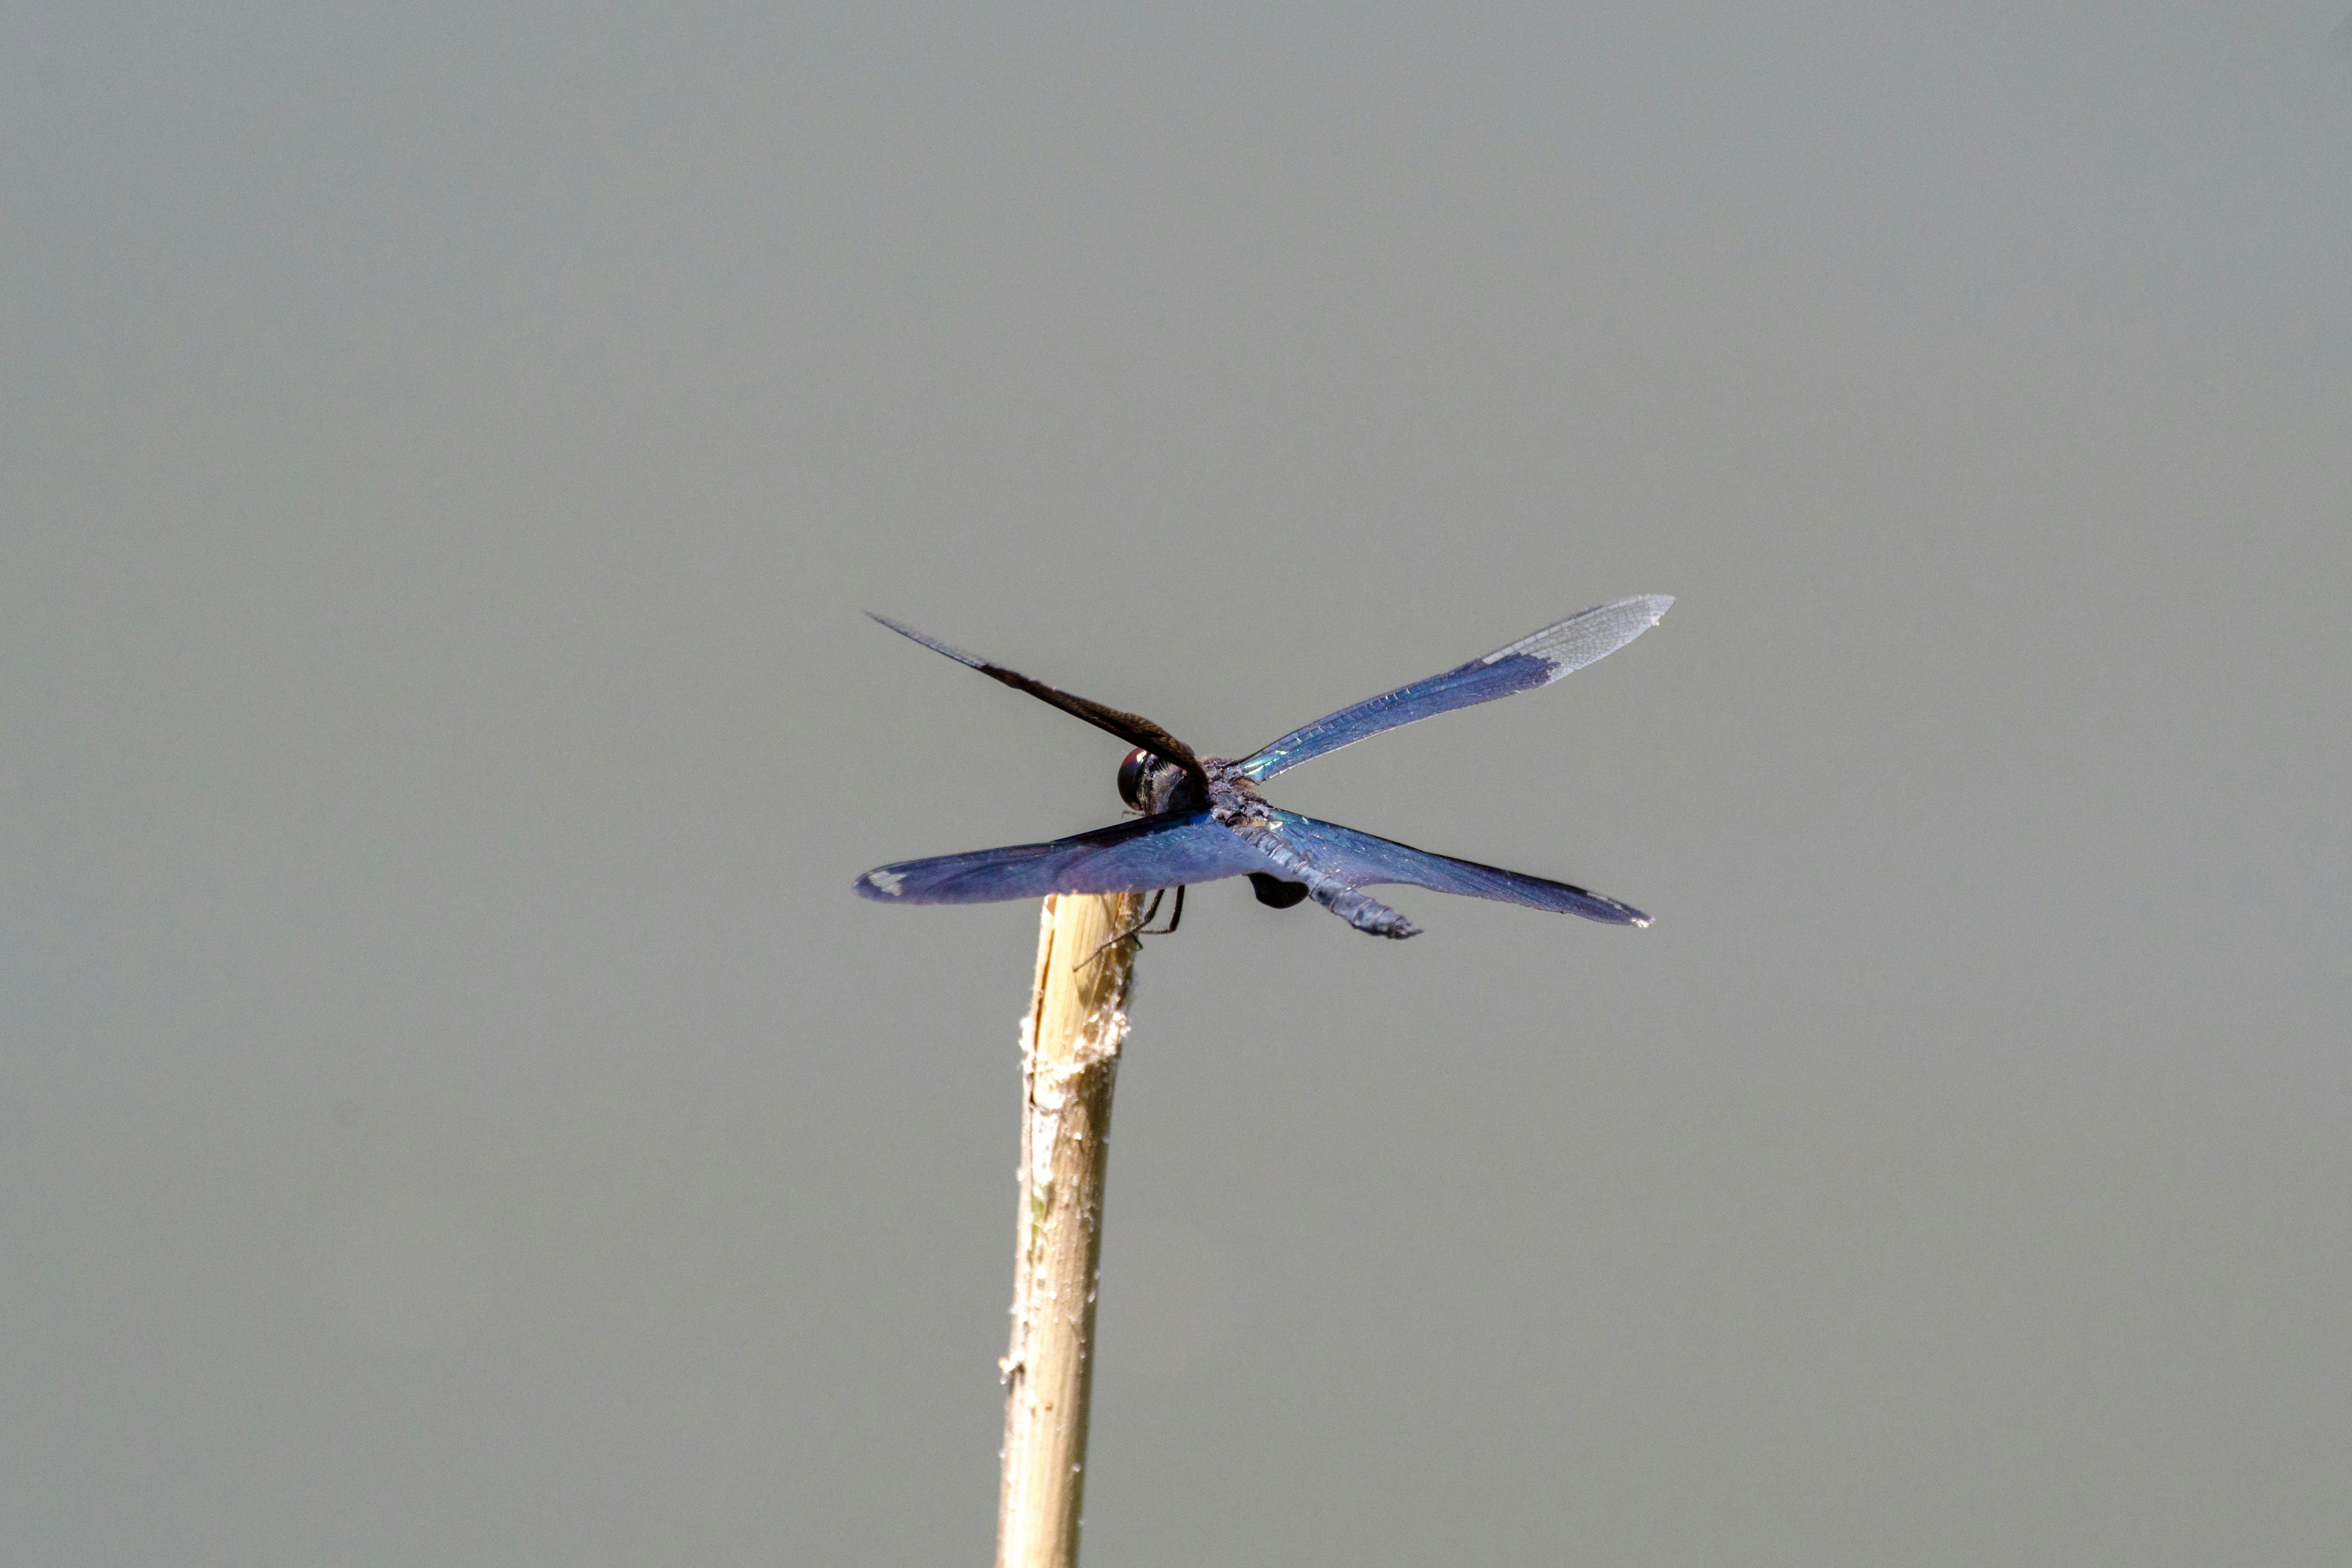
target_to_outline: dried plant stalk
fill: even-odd
[[[1104,950],[1105,941],[1131,925],[1141,906],[1140,895],[1059,895],[1045,900],[1031,1010],[1024,1025],[1024,1087],[1017,1247],[1010,1348],[1001,1366],[1007,1388],[997,1563],[1000,1568],[1073,1568],[1076,1561],[1088,1420],[1108,1128],[1137,943],[1124,941]]]

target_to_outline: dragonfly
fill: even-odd
[[[1419,925],[1361,890],[1368,886],[1400,884],[1572,914],[1609,924],[1646,927],[1651,918],[1632,906],[1577,886],[1440,855],[1276,807],[1265,801],[1258,786],[1299,764],[1408,723],[1548,685],[1624,647],[1660,621],[1673,599],[1648,594],[1597,605],[1460,666],[1332,712],[1237,760],[1204,757],[1151,720],[1055,689],[877,614],[871,618],[919,644],[1125,740],[1132,747],[1118,769],[1118,789],[1135,818],[1065,838],[894,863],[863,873],[853,886],[866,899],[908,904],[976,903],[1066,894],[1154,893],[1143,922],[1118,937],[1140,935],[1167,889],[1177,890],[1177,923],[1185,886],[1246,875],[1260,902],[1280,910],[1310,899],[1360,931],[1396,940],[1419,934]]]

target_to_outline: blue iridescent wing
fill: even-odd
[[[1202,764],[1191,748],[1149,719],[1068,693],[955,647],[886,616],[868,612],[869,617],[907,637],[1011,687],[1025,692],[1153,753],[1178,763],[1205,789],[1208,781]]]
[[[1202,812],[1145,817],[1055,841],[989,849],[887,865],[861,875],[854,885],[859,895],[878,900],[909,903],[971,903],[1036,898],[1057,893],[1101,893],[1162,889],[1270,869],[1267,858]]]
[[[1238,764],[1242,774],[1259,783],[1308,760],[1414,721],[1543,686],[1615,651],[1656,624],[1674,601],[1668,595],[1641,595],[1594,607],[1469,663],[1330,714],[1265,746]]]
[[[1275,831],[1307,862],[1347,889],[1393,882],[1573,914],[1601,922],[1646,927],[1650,917],[1636,909],[1578,887],[1426,852],[1355,830],[1285,811],[1270,811]]]

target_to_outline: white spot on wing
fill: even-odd
[[[865,880],[883,893],[894,897],[900,893],[904,879],[902,875],[885,869],[878,869],[866,873]]]

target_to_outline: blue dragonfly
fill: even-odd
[[[1168,888],[1178,890],[1174,930],[1186,885],[1246,875],[1263,904],[1286,909],[1309,897],[1360,931],[1402,940],[1422,928],[1360,890],[1369,885],[1402,884],[1575,914],[1606,923],[1646,927],[1650,917],[1626,904],[1571,885],[1434,854],[1269,805],[1256,786],[1303,763],[1420,719],[1545,686],[1620,648],[1657,623],[1674,601],[1667,595],[1640,595],[1596,606],[1458,667],[1331,713],[1238,760],[1206,758],[1148,719],[1059,690],[877,615],[873,619],[928,647],[1120,737],[1133,746],[1118,771],[1118,790],[1138,818],[1062,839],[893,863],[857,877],[855,890],[869,899],[911,904],[989,902],[1062,893],[1154,892],[1143,922],[1119,938],[1140,934]]]

